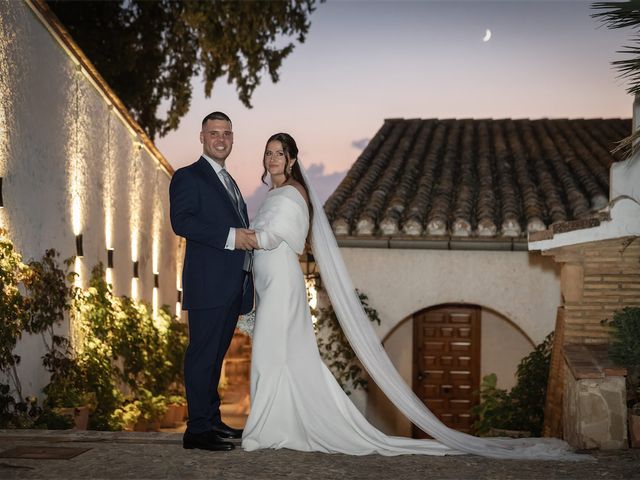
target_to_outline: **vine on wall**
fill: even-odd
[[[316,309],[312,313],[317,319],[315,326],[318,346],[321,356],[346,394],[350,395],[353,390],[362,389],[366,390],[368,385],[362,366],[341,327],[332,305],[327,307]],[[370,306],[368,296],[356,290],[366,314],[372,322],[380,324],[380,319],[377,310]]]

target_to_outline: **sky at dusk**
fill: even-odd
[[[283,63],[278,84],[265,77],[253,94],[253,109],[244,108],[226,79],[216,82],[211,98],[206,99],[201,78],[193,79],[194,95],[189,113],[182,119],[180,127],[155,143],[175,169],[196,161],[202,150],[198,137],[202,118],[211,111],[222,110],[233,119],[234,147],[226,165],[240,186],[252,215],[263,197],[266,187],[259,188],[265,139],[281,130],[294,135],[300,149],[300,157],[322,199],[330,194],[386,118],[557,118],[630,117],[632,100],[609,62],[622,57],[615,52],[629,43],[631,30],[609,30],[592,19],[588,2],[566,1],[441,1],[328,1],[317,6],[307,38]],[[486,28],[493,32],[490,41],[483,42]]]

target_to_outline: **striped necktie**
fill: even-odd
[[[244,226],[247,227],[246,221],[242,212],[242,202],[240,193],[230,175],[224,168],[220,170],[225,186],[231,197],[231,198],[235,200],[237,210]],[[250,272],[252,268],[253,258],[253,252],[249,251],[246,251],[243,266],[243,270]],[[248,277],[246,277],[244,289],[245,288]]]
[[[220,170],[226,188],[231,196],[234,200],[237,208],[240,213],[242,210],[242,206],[240,198],[240,194],[236,186],[229,173],[224,168]]]

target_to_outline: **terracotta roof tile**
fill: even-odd
[[[608,202],[610,163],[620,159],[609,153],[616,143],[631,131],[631,121],[623,119],[542,119],[538,120],[486,119],[391,119],[386,121],[353,165],[344,179],[324,205],[336,235],[365,236],[402,236],[406,237],[450,235],[456,237],[523,237],[528,232],[543,231],[555,223],[589,218]]]

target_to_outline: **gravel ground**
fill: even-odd
[[[0,456],[9,449],[16,447],[53,447],[88,448],[91,449],[69,460],[0,458],[0,479],[204,479],[208,478],[237,480],[282,478],[299,479],[430,479],[640,479],[640,449],[602,452],[591,452],[595,459],[587,462],[517,461],[488,459],[469,455],[445,457],[415,456],[386,457],[375,455],[360,457],[297,452],[288,450],[245,452],[238,448],[231,452],[208,452],[196,450],[183,450],[181,446],[181,434],[172,433],[146,434],[119,432],[0,431]]]

